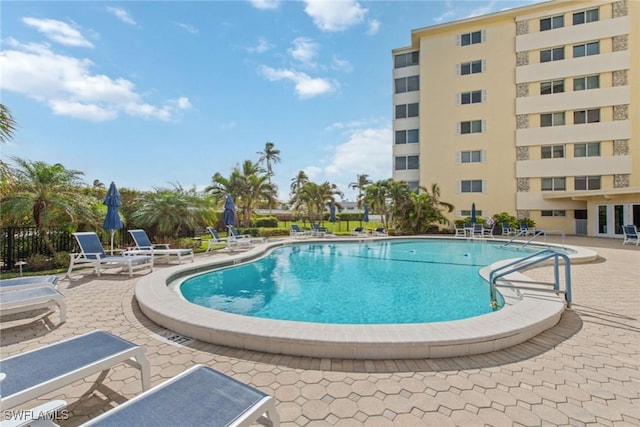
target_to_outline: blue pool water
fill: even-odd
[[[264,318],[310,322],[348,324],[383,324],[437,322],[473,317],[491,312],[488,284],[479,277],[478,269],[498,260],[524,256],[523,252],[504,248],[490,242],[475,242],[444,240],[415,240],[406,240],[310,244],[298,244],[277,248],[265,257],[249,263],[208,272],[185,280],[179,288],[182,294],[189,302],[227,312]],[[499,306],[504,305],[500,296]]]

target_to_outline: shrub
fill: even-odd
[[[516,217],[511,215],[506,212],[502,212],[494,215],[493,216],[494,221],[497,226],[501,227],[503,223],[503,222],[507,222],[510,228],[518,228],[519,225]]]
[[[254,220],[252,224],[252,226],[260,228],[265,227],[277,227],[278,225],[278,218],[277,218],[273,216],[270,216],[266,217],[259,217]]]

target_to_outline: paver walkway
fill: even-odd
[[[133,292],[136,278],[130,279],[123,274],[105,274],[100,278],[75,273],[72,281],[62,281],[60,287],[68,302],[68,322],[58,327],[58,315],[41,312],[34,317],[16,315],[2,320],[0,331],[0,352],[5,357],[98,328],[107,330],[146,347],[152,367],[152,384],[158,384],[197,363],[206,364],[275,396],[283,426],[569,426],[640,426],[640,248],[621,244],[619,240],[567,237],[566,244],[579,244],[596,249],[602,258],[597,262],[573,266],[573,308],[566,311],[558,325],[526,343],[501,351],[475,356],[444,359],[398,360],[338,360],[303,358],[245,351],[197,342],[184,346],[166,343],[152,335],[163,329],[148,320],[138,309]],[[135,369],[121,366],[100,377],[96,375],[39,399],[65,398],[69,403],[71,417],[60,425],[76,425],[140,393],[140,383]],[[534,276],[549,277],[550,271],[547,267],[529,273]]]

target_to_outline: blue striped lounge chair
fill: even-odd
[[[194,254],[193,249],[189,248],[182,249],[178,248],[173,249],[169,247],[169,244],[164,243],[156,244],[152,243],[145,230],[139,229],[127,230],[133,239],[136,246],[127,250],[127,253],[141,255],[149,255],[154,257],[154,262],[156,261],[155,257],[161,257],[168,260],[173,256],[177,258],[179,264],[181,264],[183,257],[191,259],[191,262],[194,262]]]
[[[148,255],[132,255],[108,256],[105,252],[100,240],[95,232],[75,232],[73,235],[80,249],[80,253],[72,253],[70,264],[66,277],[69,277],[73,269],[79,267],[89,266],[93,267],[98,277],[101,275],[101,270],[109,268],[127,268],[130,277],[133,277],[133,269],[148,267],[153,271],[153,258]]]

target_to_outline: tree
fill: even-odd
[[[421,186],[416,193],[411,192],[401,211],[397,214],[396,219],[400,230],[416,234],[424,233],[429,225],[436,223],[441,224],[446,224],[449,222],[443,212],[444,211],[452,212],[455,207],[451,204],[440,200],[440,190],[438,184],[433,184],[431,188],[431,194],[427,188]]]
[[[49,251],[56,253],[48,238],[48,232],[54,227],[59,225],[77,222],[80,217],[86,222],[93,222],[97,220],[93,207],[96,203],[95,199],[85,196],[80,189],[83,184],[80,177],[84,175],[81,171],[67,169],[59,163],[51,165],[41,161],[30,161],[14,157],[15,166],[10,169],[13,181],[9,192],[2,197],[1,202],[3,217],[8,213],[14,218],[28,218],[39,231]]]
[[[266,142],[265,145],[264,151],[259,151],[257,152],[260,156],[258,163],[262,164],[264,162],[266,163],[266,167],[267,175],[269,179],[269,183],[271,183],[271,176],[273,176],[272,163],[278,164],[281,161],[280,156],[280,150],[275,149],[275,144],[271,142]]]
[[[6,143],[13,138],[13,134],[16,129],[17,125],[9,109],[5,105],[0,103],[0,143]]]
[[[325,181],[323,184],[317,184],[312,182],[308,182],[303,185],[295,201],[294,209],[299,211],[304,210],[308,213],[310,221],[313,223],[316,219],[320,220],[326,208],[332,203],[336,203],[336,195],[343,197],[343,193],[338,189],[336,185]]]
[[[174,189],[156,188],[151,192],[140,193],[135,202],[138,208],[132,215],[132,220],[141,227],[150,231],[151,236],[160,238],[177,237],[184,232],[198,228],[207,221],[206,206],[203,198],[199,197],[194,189],[186,190],[178,184],[173,184]]]
[[[389,192],[390,188],[391,179],[387,180],[380,180],[367,186],[365,190],[364,200],[371,208],[373,213],[381,214],[382,221],[388,229],[388,216],[389,206],[391,201]]]
[[[354,182],[352,182],[347,186],[351,189],[358,189],[358,200],[357,198],[358,207],[362,207],[362,200],[364,192],[366,187],[372,183],[367,174],[361,174],[357,176],[357,180]]]
[[[235,166],[229,178],[226,178],[218,172],[212,177],[212,185],[205,188],[205,192],[209,193],[221,202],[228,194],[233,198],[236,205],[242,214],[241,217],[243,227],[250,227],[251,218],[254,207],[262,203],[267,203],[270,205],[275,201],[277,192],[275,186],[269,182],[269,178],[259,164],[255,163],[250,160],[245,160],[241,167]]]
[[[281,159],[280,158],[280,150],[275,149],[275,144],[271,142],[266,142],[265,145],[264,151],[257,152],[260,156],[258,163],[261,164],[264,162],[266,163],[267,176],[269,185],[272,186],[271,177],[273,176],[272,163],[279,163]],[[275,197],[269,205],[270,210],[274,201],[275,203]],[[277,188],[274,186],[275,190],[277,194]]]

